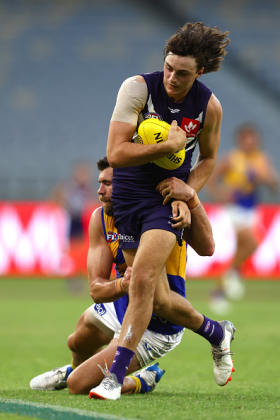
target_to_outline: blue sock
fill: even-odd
[[[208,318],[204,316],[204,320],[202,326],[196,331],[195,332],[203,337],[207,340],[213,345],[214,345],[218,346],[220,343],[223,337],[223,330],[219,323]]]
[[[139,376],[138,375],[136,376],[140,379],[141,385],[140,393],[143,393],[144,394],[150,391],[151,390],[151,386],[147,385],[147,384],[144,379],[143,379]]]
[[[70,365],[67,369],[65,378],[63,379],[66,380],[70,374],[73,370],[73,369]]]
[[[124,347],[118,346],[116,351],[115,358],[111,367],[109,371],[115,374],[117,378],[119,384],[123,384],[124,378],[131,361],[134,354],[134,352]]]

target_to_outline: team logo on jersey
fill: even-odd
[[[180,112],[180,109],[173,109],[169,107],[168,108],[171,113],[176,113]]]
[[[118,241],[119,237],[118,239],[118,234],[114,232],[110,231],[108,231],[107,238],[107,242],[110,243]]]
[[[205,333],[209,330],[210,326],[210,321],[208,321],[205,327],[204,331]]]
[[[144,120],[145,119],[149,119],[154,118],[154,119],[163,120],[162,116],[159,114],[155,112],[149,112],[143,115]]]
[[[94,308],[97,313],[101,316],[102,316],[107,312],[104,305],[102,304],[95,304]]]
[[[181,128],[186,131],[187,137],[191,137],[195,138],[198,134],[200,127],[200,121],[183,117],[181,125]]]

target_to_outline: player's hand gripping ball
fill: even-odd
[[[170,127],[171,127],[167,122],[163,121],[153,118],[144,120],[139,126],[138,129],[138,137],[136,141],[143,144],[157,144],[161,142],[165,142],[167,140]],[[185,160],[185,149],[182,150],[154,161],[152,162],[154,163],[162,168],[172,170],[179,168]]]

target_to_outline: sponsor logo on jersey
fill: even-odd
[[[205,327],[204,331],[205,333],[209,330],[210,326],[210,321],[208,321]]]
[[[183,117],[181,125],[181,128],[186,132],[187,136],[187,137],[191,137],[195,138],[198,134],[200,127],[200,121],[184,117]]]
[[[107,238],[107,243],[110,243],[115,242],[119,240],[121,240],[124,242],[132,242],[135,240],[133,236],[126,235],[115,233],[117,232],[108,231]]]
[[[94,308],[97,313],[101,316],[102,316],[107,312],[104,305],[102,304],[95,304]]]
[[[145,119],[149,119],[154,118],[159,120],[163,120],[162,116],[159,114],[155,112],[149,112],[143,115],[144,120]]]
[[[121,234],[118,234],[119,240],[122,240],[124,242],[134,242],[135,240],[133,236],[125,235]]]
[[[180,112],[180,109],[173,109],[169,107],[168,108],[171,113],[176,113]]]
[[[118,239],[118,234],[116,232],[108,231],[107,238],[107,242],[110,243],[118,241],[119,237]]]

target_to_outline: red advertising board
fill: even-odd
[[[88,245],[87,232],[90,214],[99,204],[85,212],[84,217],[85,240],[82,246],[71,248],[68,239],[67,231],[69,223],[67,213],[59,207],[43,202],[22,203],[12,202],[1,202],[0,207],[0,276],[63,276],[75,275],[82,271],[86,276],[86,258]],[[258,248],[250,259],[244,264],[243,271],[244,277],[265,279],[270,278],[280,279],[280,205],[261,205],[258,209],[255,227],[260,243]],[[212,226],[216,246],[214,255],[210,257],[199,257],[189,246],[186,278],[213,277],[219,276],[228,266],[234,254],[236,243],[234,231],[226,211],[223,206],[206,204],[205,207]]]

